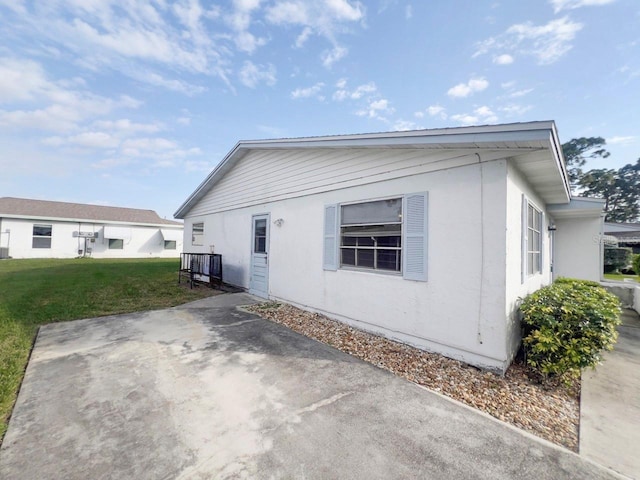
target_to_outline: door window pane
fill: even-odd
[[[266,253],[266,234],[267,226],[266,219],[254,219],[254,253]]]

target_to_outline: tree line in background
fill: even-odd
[[[635,222],[639,220],[640,214],[639,198],[640,194],[640,158],[633,164],[628,164],[618,169],[592,169],[585,172],[583,168],[589,159],[606,158],[611,155],[605,148],[605,139],[601,137],[583,137],[573,139],[563,144],[562,147],[573,192],[585,196],[605,199],[605,222]]]

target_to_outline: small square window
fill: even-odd
[[[124,243],[123,239],[108,239],[109,243],[108,244],[108,248],[111,249],[115,249],[122,250],[124,245]]]
[[[204,223],[201,222],[192,224],[192,245],[197,246],[202,246],[204,243]]]
[[[52,232],[52,225],[35,224],[33,227],[32,248],[45,248],[47,249],[51,248]]]
[[[174,240],[165,240],[164,243],[164,249],[167,250],[176,250],[177,246],[176,241]]]

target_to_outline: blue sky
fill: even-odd
[[[563,142],[579,136],[606,137],[612,157],[589,167],[618,167],[640,158],[640,4],[635,0],[406,1],[402,0],[236,0],[223,2],[150,0],[48,0],[44,2],[0,0],[0,195],[153,209],[168,219],[238,140],[355,133],[555,119]]]

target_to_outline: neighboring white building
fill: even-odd
[[[601,272],[602,201],[572,199],[557,132],[553,121],[517,124],[309,138],[239,142],[178,210],[174,216],[185,220],[185,251],[222,253],[225,281],[245,288],[262,297],[288,302],[379,334],[496,371],[504,371],[516,353],[521,335],[518,307],[521,298],[552,281],[552,261],[557,275],[599,280]]]
[[[81,256],[89,256],[103,258],[178,257],[182,247],[183,223],[160,218],[155,211],[137,209],[3,197],[0,201],[0,258],[71,258]]]

